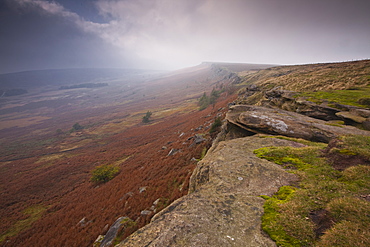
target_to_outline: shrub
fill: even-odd
[[[204,92],[202,96],[199,100],[198,105],[199,105],[199,109],[200,111],[205,109],[209,106],[210,102],[210,99],[205,92]]]
[[[119,171],[119,167],[111,165],[103,165],[96,167],[92,172],[92,174],[91,181],[97,183],[103,183],[107,182],[112,179],[117,175]]]
[[[199,109],[200,111],[206,109],[209,105],[213,105],[214,106],[217,100],[220,96],[220,94],[224,91],[223,89],[219,90],[217,90],[214,88],[209,96],[204,92],[202,96],[199,100],[198,103]]]
[[[144,117],[143,116],[142,120],[143,123],[147,123],[151,120],[148,119],[151,117],[152,113],[153,112],[148,111]]]
[[[221,128],[222,122],[220,117],[217,117],[214,122],[211,126],[210,130],[208,131],[211,133],[212,133],[216,132],[219,128],[220,126]]]
[[[83,130],[81,129],[84,129],[83,125],[82,127],[78,122],[76,123],[72,126],[71,132]]]

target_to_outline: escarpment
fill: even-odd
[[[344,126],[340,127],[328,125],[322,120],[315,119],[295,113],[282,110],[255,106],[233,106],[227,115],[224,133],[219,134],[220,141],[214,144],[203,160],[199,162],[190,180],[189,194],[179,199],[153,217],[151,223],[138,231],[119,244],[120,247],[127,246],[277,246],[261,229],[261,218],[264,212],[263,208],[264,200],[259,196],[264,195],[272,196],[282,186],[294,183],[298,178],[274,163],[256,157],[253,151],[262,147],[281,146],[301,147],[305,145],[296,142],[282,139],[270,138],[264,134],[280,135],[322,142],[327,142],[341,135],[347,134],[370,135],[368,131],[358,129],[351,126]],[[250,135],[245,137],[239,137],[242,135]],[[235,139],[231,138],[240,135]]]
[[[263,213],[263,200],[260,195],[271,195],[277,191],[280,186],[287,185],[297,179],[294,175],[287,173],[279,166],[271,162],[257,158],[253,153],[254,149],[266,146],[301,145],[290,141],[271,138],[263,138],[259,135],[220,142],[214,150],[208,153],[198,165],[192,176],[190,184],[190,193],[174,202],[161,212],[154,216],[150,224],[139,230],[117,246],[257,246],[275,246],[274,242],[261,231],[261,217]]]
[[[270,69],[247,76],[247,84],[239,93],[239,98],[231,104],[224,122],[223,128],[204,158],[197,165],[190,179],[189,194],[177,200],[153,217],[150,223],[127,238],[116,246],[262,246],[276,246],[275,242],[265,233],[261,229],[261,218],[264,213],[263,205],[265,200],[260,197],[264,195],[271,196],[282,186],[288,185],[298,182],[298,177],[272,162],[255,157],[254,150],[264,147],[279,146],[302,147],[303,144],[285,139],[270,138],[270,134],[295,138],[299,138],[311,141],[327,143],[344,135],[356,135],[369,136],[370,109],[365,106],[351,105],[328,100],[317,102],[292,90],[287,86],[286,90],[274,81],[278,78],[294,76],[295,69],[283,68],[274,72]],[[360,87],[367,86],[366,82],[361,81]],[[276,87],[271,87],[269,80],[274,82]],[[291,88],[295,89],[299,87],[295,83]],[[326,87],[316,81],[317,86]],[[314,68],[321,68],[315,64]],[[337,83],[342,87],[344,83]],[[267,74],[265,78],[263,73]]]

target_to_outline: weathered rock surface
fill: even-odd
[[[272,134],[323,142],[327,142],[339,136],[348,134],[365,135],[370,135],[368,131],[361,130],[351,126],[341,126],[322,120],[297,113],[297,109],[293,107],[294,112],[275,108],[250,105],[232,105],[226,117],[227,123],[213,145],[203,160],[199,162],[190,180],[189,191],[188,195],[177,200],[153,217],[151,223],[136,232],[119,244],[120,247],[161,246],[251,246],[277,246],[261,229],[261,217],[263,213],[263,200],[260,195],[272,195],[282,186],[289,184],[298,179],[292,174],[288,173],[279,166],[271,162],[257,158],[253,153],[255,149],[268,146],[290,146],[299,147],[303,145],[295,142],[274,138],[265,138],[258,134]],[[323,115],[322,119],[344,118],[338,109],[323,107],[308,114],[306,113],[315,107],[308,107],[304,113],[315,116]],[[367,111],[360,111],[356,116],[362,114],[364,119],[363,123],[368,123]],[[290,94],[282,91],[281,95],[276,96],[272,91],[270,97],[275,98]]]
[[[358,123],[362,123],[366,121],[366,118],[363,117],[348,111],[342,111],[344,112],[339,112],[335,114],[339,117],[340,117],[344,119],[348,119]]]
[[[244,91],[239,97],[235,104],[250,105],[259,105],[269,107],[279,108],[285,110],[299,113],[303,115],[327,121],[334,120],[349,120],[348,123],[351,124],[351,122],[363,123],[365,119],[370,117],[370,109],[354,106],[341,104],[334,102],[324,101],[319,104],[307,100],[306,97],[297,97],[297,92],[285,90],[282,90],[280,86],[267,91],[260,89],[255,85],[253,84],[246,87]]]
[[[118,231],[123,224],[125,220],[129,220],[129,218],[127,217],[119,217],[109,229],[105,236],[101,242],[100,247],[106,247],[111,246],[118,232]]]
[[[153,217],[152,222],[129,237],[117,246],[129,246],[135,247],[146,246],[203,246],[251,246],[275,246],[274,242],[261,231],[261,217],[263,213],[263,200],[259,195],[272,195],[280,187],[288,184],[297,179],[294,175],[286,172],[279,166],[271,162],[257,158],[253,153],[254,149],[267,146],[298,146],[303,145],[294,142],[273,138],[263,138],[258,135],[220,142],[217,147],[208,152],[204,159],[198,165],[192,176],[190,184],[190,191],[188,195],[177,200]]]
[[[262,133],[282,135],[297,138],[302,138],[308,140],[328,143],[332,139],[342,135],[350,134],[363,135],[370,135],[370,132],[361,130],[351,126],[334,126],[329,124],[325,121],[305,116],[297,113],[274,108],[268,108],[259,106],[241,105],[236,105],[231,107],[231,111],[225,116],[228,122],[248,131],[255,133]]]

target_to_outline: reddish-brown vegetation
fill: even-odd
[[[200,144],[195,144],[191,137],[197,134],[208,134],[208,127],[212,124],[217,115],[225,114],[225,106],[235,98],[226,93],[222,94],[217,104],[202,111],[197,110],[196,101],[188,101],[201,95],[204,89],[210,91],[213,85],[220,78],[210,79],[205,71],[195,84],[189,83],[188,78],[173,88],[169,87],[165,79],[158,80],[156,85],[160,86],[151,91],[144,89],[147,95],[159,98],[139,99],[127,105],[113,104],[100,107],[88,107],[65,111],[60,110],[60,114],[38,124],[22,128],[5,129],[2,141],[4,149],[1,153],[0,174],[0,231],[2,236],[8,236],[0,245],[5,246],[91,246],[99,234],[104,234],[107,230],[106,226],[111,224],[120,216],[127,216],[139,223],[131,231],[148,223],[152,215],[144,216],[139,213],[148,208],[159,198],[164,202],[169,203],[187,193],[189,178],[196,164],[193,158],[199,159],[204,148],[211,146],[211,138]],[[90,181],[91,172],[97,165],[114,164],[120,166],[120,173],[108,183],[96,185]],[[45,208],[40,218],[13,234],[7,234],[18,224],[29,217],[24,210],[39,204]],[[89,127],[79,132],[66,133],[66,129],[71,127],[77,120]],[[148,109],[154,112],[151,123],[145,124],[141,123],[142,116]],[[128,125],[119,125],[128,115],[133,117]],[[178,109],[164,115],[159,109],[171,109],[171,107]],[[109,127],[106,134],[103,129],[117,119],[121,120]],[[171,149],[180,150],[173,155],[168,155]],[[192,89],[182,92],[188,83]],[[64,134],[56,133],[57,128],[63,129]],[[196,71],[190,78],[198,76],[200,72]],[[141,187],[146,187],[145,192],[138,191]],[[195,129],[200,126],[204,126],[199,130]],[[78,223],[85,218],[84,223]],[[36,130],[43,130],[41,134]]]

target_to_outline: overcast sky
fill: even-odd
[[[39,69],[100,67],[166,69],[174,69],[196,65],[204,61],[235,62],[275,64],[296,64],[356,60],[370,58],[370,0],[53,0],[0,0],[0,73]]]

